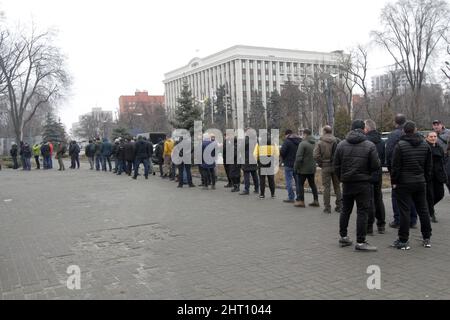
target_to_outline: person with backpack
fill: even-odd
[[[63,157],[67,150],[67,148],[64,142],[61,142],[58,144],[56,156],[55,157],[58,161],[59,167],[58,171],[64,171],[65,169],[65,167],[63,161]]]
[[[38,143],[37,143],[33,145],[32,150],[33,154],[36,164],[36,169],[39,170],[40,168],[40,163],[39,159],[41,151],[41,145]]]
[[[18,169],[19,167],[17,159],[18,153],[18,147],[16,143],[13,143],[10,150],[10,154],[12,158],[13,164],[13,169]]]

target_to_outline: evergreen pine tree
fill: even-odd
[[[350,130],[351,128],[351,119],[349,114],[347,110],[347,108],[340,106],[335,114],[334,133],[335,136],[341,139],[344,139],[346,135]]]
[[[214,114],[214,127],[222,131],[226,130],[225,129],[226,117],[226,94],[225,87],[224,85],[217,87],[216,94],[217,99],[216,102],[216,106]]]
[[[277,90],[274,90],[268,100],[267,107],[267,114],[268,130],[273,129],[280,129],[281,125],[281,104],[280,106],[281,97]]]
[[[60,120],[56,121],[53,115],[49,112],[50,113],[47,113],[45,124],[43,128],[43,132],[42,134],[44,143],[45,142],[51,141],[54,142],[66,142],[66,134],[65,129]]]
[[[262,102],[262,97],[260,92],[254,91],[252,94],[251,105],[249,117],[249,126],[256,130],[262,129],[266,129],[265,110],[264,106]]]
[[[177,100],[178,105],[175,111],[175,120],[171,122],[175,129],[185,129],[189,131],[192,137],[194,130],[194,121],[201,121],[201,110],[194,102],[191,91],[187,83],[184,83],[180,96]]]
[[[204,111],[203,124],[204,128],[211,128],[212,124],[212,103],[211,99],[207,98],[205,101],[204,106]]]
[[[131,139],[131,136],[126,128],[122,127],[118,127],[118,128],[113,129],[112,134],[112,139],[113,141],[118,138],[120,137],[126,139]]]

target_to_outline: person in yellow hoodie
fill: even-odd
[[[266,176],[268,181],[269,187],[271,194],[271,198],[275,198],[275,178],[276,168],[278,168],[279,154],[279,147],[271,142],[270,136],[268,136],[265,144],[256,144],[254,151],[254,155],[257,160],[258,165],[258,169],[260,184],[260,194],[259,198],[264,200],[265,196]]]
[[[41,151],[41,144],[36,143],[32,148],[33,155],[35,159],[36,165],[37,166],[36,169],[39,170],[40,168],[40,163],[39,159]]]
[[[173,151],[174,145],[174,141],[172,138],[168,137],[164,142],[163,159],[164,157],[164,166],[163,170],[164,174],[163,174],[162,178],[168,178],[169,176],[170,180],[174,180],[174,171],[173,169],[171,156]]]

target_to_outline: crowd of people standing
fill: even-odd
[[[266,198],[266,182],[269,189],[271,198],[275,198],[276,184],[275,175],[280,161],[283,165],[287,198],[282,201],[300,208],[306,207],[304,186],[307,181],[313,195],[313,200],[308,206],[320,207],[318,189],[316,185],[316,170],[320,168],[323,191],[323,213],[332,214],[331,197],[331,186],[335,195],[334,211],[340,213],[339,230],[341,247],[353,245],[347,233],[350,215],[356,202],[357,224],[355,249],[359,251],[377,251],[376,247],[366,242],[366,235],[374,235],[374,224],[379,234],[385,234],[386,215],[382,192],[383,182],[383,167],[387,167],[392,188],[391,199],[394,216],[388,226],[398,229],[398,238],[392,246],[399,249],[409,249],[409,230],[416,227],[419,219],[424,247],[431,247],[431,222],[438,223],[435,206],[444,196],[444,184],[450,190],[448,175],[450,131],[438,120],[433,121],[433,129],[423,137],[418,133],[414,122],[408,121],[404,115],[398,114],[395,118],[395,128],[384,142],[373,120],[353,120],[350,131],[342,141],[333,135],[333,129],[328,125],[322,128],[322,135],[318,141],[309,129],[304,129],[301,136],[288,129],[284,133],[284,140],[281,146],[271,141],[270,137],[251,137],[249,127],[243,139],[234,135],[226,135],[222,145],[217,142],[214,135],[203,134],[200,144],[202,154],[201,163],[197,163],[203,189],[216,189],[218,154],[221,150],[226,177],[228,182],[224,187],[243,196],[250,195],[250,189],[262,199]],[[143,175],[147,180],[150,175],[157,175],[152,166],[158,166],[160,178],[176,181],[179,189],[184,186],[195,187],[192,178],[192,162],[183,157],[183,148],[175,147],[184,140],[166,137],[155,144],[141,136],[136,139],[118,138],[112,143],[105,139],[92,139],[84,149],[91,170],[125,174],[137,180],[140,164],[144,167]],[[60,171],[65,170],[63,159],[67,150],[71,161],[71,169],[80,169],[80,147],[76,141],[71,141],[68,147],[63,143],[54,144],[50,141],[31,146],[26,143],[13,144],[10,152],[15,170],[19,167],[18,157],[24,170],[31,170],[31,157],[35,157],[36,169],[40,169],[40,156],[43,156],[43,170],[53,169],[52,157],[55,151]],[[174,161],[175,152],[178,158],[182,161]],[[241,179],[243,175],[243,188],[241,192]]]

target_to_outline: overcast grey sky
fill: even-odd
[[[100,107],[106,110],[117,110],[119,95],[133,95],[136,89],[148,90],[149,94],[164,95],[163,81],[165,73],[185,65],[195,56],[203,57],[237,44],[329,52],[338,49],[348,50],[357,43],[366,43],[370,40],[369,31],[379,28],[379,13],[388,0],[317,0],[313,1],[299,0],[191,0],[187,1],[177,0],[108,0],[0,0],[0,6],[9,22],[26,24],[33,20],[40,28],[54,27],[59,30],[58,43],[67,57],[67,65],[74,80],[71,95],[59,108],[59,115],[68,128],[78,119],[78,115],[88,112],[93,107]],[[371,73],[375,74],[379,68],[393,62],[380,50],[376,50],[369,55]]]

